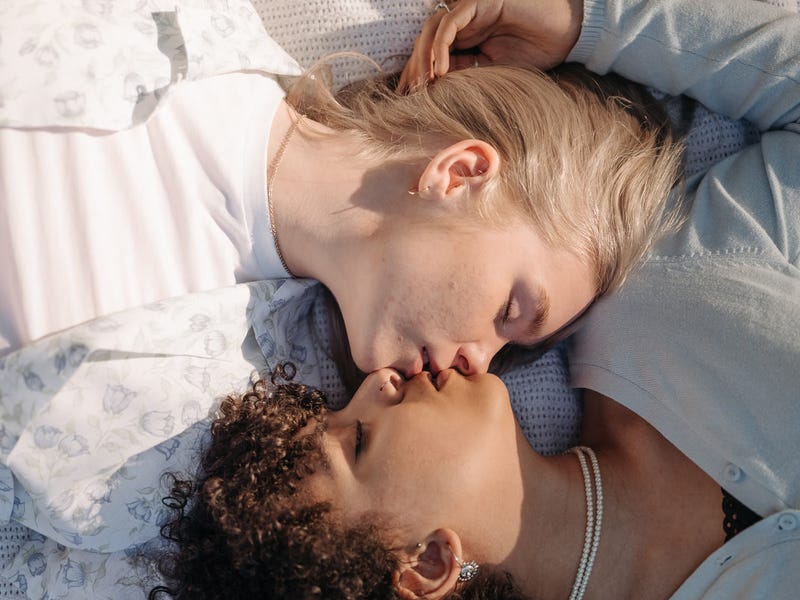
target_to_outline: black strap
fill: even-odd
[[[722,503],[722,507],[724,515],[723,525],[723,529],[726,535],[725,540],[726,542],[733,538],[734,536],[748,527],[761,520],[761,517],[731,495],[723,488],[722,491],[723,496]]]

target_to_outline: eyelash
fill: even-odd
[[[508,323],[511,318],[511,311],[514,300],[511,296],[507,302],[504,309],[502,319],[502,323],[504,324]]]
[[[358,459],[363,450],[363,441],[364,437],[363,428],[361,421],[356,421],[355,432],[355,456],[356,460]]]

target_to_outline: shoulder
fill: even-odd
[[[703,257],[667,258],[645,265],[619,292],[598,302],[570,342],[569,365],[574,386],[598,391],[636,412],[719,482],[723,482],[727,464],[737,465],[746,475],[739,484],[747,489],[735,495],[760,513],[795,505],[800,497],[800,472],[796,458],[798,448],[795,423],[800,422],[800,406],[797,402],[797,366],[800,362],[800,337],[796,333],[800,315],[800,278],[794,268],[752,253],[711,254]]]
[[[792,598],[796,596],[800,580],[800,570],[796,569],[800,561],[800,511],[787,510],[768,517],[740,533],[706,559],[673,596],[671,600],[685,600],[696,599],[711,600],[737,598]]]
[[[796,160],[800,146],[800,135],[785,130],[765,132],[759,142],[742,149],[688,180],[684,190],[685,219],[679,231],[664,237],[656,246],[649,262],[675,258],[691,259],[698,265],[713,266],[718,256],[769,261],[776,265],[785,264],[797,268],[800,251],[800,173],[796,168]]]

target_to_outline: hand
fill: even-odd
[[[459,0],[449,4],[450,12],[442,8],[434,12],[426,21],[398,83],[398,90],[403,91],[456,69],[492,63],[506,64],[546,69],[562,63],[578,39],[583,15],[583,0]],[[474,49],[474,53],[451,53],[451,48],[460,51]]]

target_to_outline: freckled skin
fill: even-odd
[[[552,302],[552,308],[539,337],[544,338],[574,317],[591,301],[594,293],[590,269],[571,253],[549,249],[528,226],[520,225],[497,229],[487,227],[470,231],[449,231],[443,227],[419,226],[388,234],[379,256],[370,257],[358,290],[340,291],[337,296],[345,321],[355,361],[364,372],[389,366],[411,376],[423,368],[422,349],[426,350],[432,371],[453,367],[467,373],[486,372],[491,357],[509,341],[532,341],[521,338],[525,323],[532,318],[538,295],[532,292],[543,286]],[[520,299],[523,311],[514,323],[502,323],[503,310],[513,292]]]

